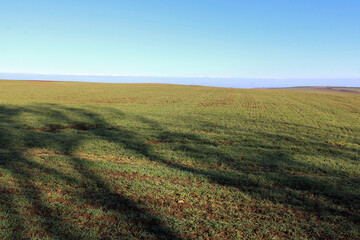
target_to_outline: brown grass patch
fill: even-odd
[[[235,142],[224,140],[220,140],[214,139],[213,138],[214,142],[219,143],[225,145],[231,145]]]
[[[217,99],[209,99],[201,103],[200,104],[200,105],[205,107],[218,106],[222,106],[233,105],[234,101],[234,97],[233,95],[229,95],[229,96],[223,98]]]
[[[96,155],[81,153],[78,153],[74,154],[74,157],[82,158],[87,160],[96,161],[107,161],[114,162],[118,164],[135,165],[142,164],[147,163],[145,164],[150,164],[151,162],[149,161],[136,159],[130,158],[113,156],[109,155],[104,156],[102,155]]]
[[[147,143],[154,145],[163,144],[167,144],[172,142],[167,141],[153,140],[147,140]]]

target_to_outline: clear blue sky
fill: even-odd
[[[0,72],[57,73],[116,74],[176,76],[210,76],[316,78],[360,78],[360,0],[354,0],[223,0],[130,0],[126,1],[114,0],[75,0],[27,0],[1,0],[0,5]]]

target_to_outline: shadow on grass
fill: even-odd
[[[358,159],[359,153],[355,150],[351,149],[347,151],[319,142],[312,138],[308,138],[306,142],[291,136],[282,137],[281,135],[261,132],[253,132],[244,138],[253,140],[249,142],[241,142],[236,146],[233,142],[231,147],[235,149],[233,155],[218,149],[218,141],[213,142],[199,137],[194,134],[185,134],[173,132],[169,132],[156,122],[140,117],[139,120],[158,130],[160,140],[175,143],[179,141],[193,143],[192,145],[174,146],[171,150],[185,153],[190,158],[196,159],[198,163],[206,163],[210,159],[215,160],[215,166],[198,168],[185,166],[178,162],[170,161],[148,152],[146,157],[160,161],[173,168],[194,173],[196,175],[207,176],[212,182],[226,186],[235,187],[252,195],[289,205],[306,209],[310,211],[316,211],[324,215],[332,215],[344,216],[354,223],[359,223],[360,219],[359,211],[360,201],[359,195],[349,192],[343,187],[350,186],[353,191],[360,187],[360,179],[348,177],[341,170],[335,169],[330,170],[295,160],[290,148],[281,148],[277,145],[271,144],[280,140],[290,142],[292,146],[301,146],[313,150],[301,152],[304,158],[316,153],[325,156],[338,156],[352,161]],[[226,165],[226,170],[216,170],[216,164],[220,166]],[[315,195],[315,199],[309,198],[309,194]],[[334,174],[341,177],[333,178]],[[325,199],[320,201],[317,197]],[[209,123],[211,127],[215,123]],[[226,146],[229,141],[225,141]],[[242,160],[238,159],[240,155]]]
[[[273,142],[283,141],[303,149],[310,149],[325,150],[319,154],[337,155],[344,158],[353,159],[359,154],[354,151],[344,151],[309,138],[307,144],[293,137],[285,137],[276,134],[257,132],[246,132],[236,140],[215,140],[205,135],[171,130],[154,121],[142,116],[128,121],[135,121],[151,129],[154,138],[150,141],[127,126],[119,126],[111,123],[101,115],[89,110],[67,107],[54,104],[22,107],[0,105],[0,168],[8,171],[14,181],[18,181],[19,191],[29,205],[31,218],[38,219],[36,231],[22,236],[26,226],[21,225],[22,220],[27,217],[19,213],[16,195],[8,194],[8,190],[3,187],[0,191],[2,200],[0,208],[13,213],[7,225],[14,226],[8,238],[27,237],[32,234],[61,238],[78,239],[82,237],[77,228],[67,221],[61,213],[53,210],[46,204],[38,186],[34,184],[38,176],[34,176],[32,169],[45,172],[53,178],[66,183],[72,187],[87,183],[83,191],[76,192],[76,198],[85,203],[114,212],[119,216],[125,216],[122,220],[116,218],[116,222],[125,221],[150,238],[167,239],[180,239],[180,233],[174,231],[161,221],[160,217],[137,205],[133,200],[114,191],[107,180],[93,172],[87,160],[75,156],[74,152],[84,139],[99,139],[121,146],[124,150],[174,169],[209,179],[212,183],[234,188],[254,196],[314,212],[324,216],[341,216],[356,224],[360,221],[358,205],[360,206],[359,196],[350,190],[359,188],[359,179],[351,179],[338,170],[333,173],[343,177],[332,178],[328,170],[296,160],[290,148],[283,148]],[[69,176],[56,169],[47,167],[33,161],[23,153],[30,148],[52,149],[60,152],[67,157],[80,177]],[[117,110],[105,108],[101,110],[116,117],[127,118],[125,114]],[[165,143],[167,150],[178,156],[180,160],[176,160],[156,150],[162,149]],[[105,232],[103,237],[128,237],[125,232]],[[80,131],[86,131],[86,134],[64,133],[65,128]],[[27,126],[26,113],[30,119],[29,123],[40,122],[40,126]],[[182,164],[181,158],[191,159],[193,166]],[[334,186],[348,185],[349,180],[352,184],[351,188],[340,189]],[[302,152],[305,158],[309,152]],[[316,198],[309,198],[310,193]]]
[[[8,232],[7,238],[12,239],[35,237],[47,237],[71,239],[80,239],[84,236],[73,226],[62,219],[62,213],[49,208],[40,192],[43,191],[42,186],[35,186],[34,182],[39,182],[38,176],[32,174],[35,168],[39,175],[46,174],[53,178],[61,180],[71,186],[83,185],[86,191],[74,193],[78,200],[105,210],[114,212],[125,217],[130,224],[141,226],[132,230],[145,232],[144,238],[169,239],[181,239],[156,216],[150,213],[145,209],[140,207],[132,200],[115,192],[103,178],[87,168],[87,160],[73,156],[72,151],[82,139],[77,135],[62,135],[58,130],[66,129],[53,124],[54,121],[71,123],[71,119],[64,114],[64,110],[71,115],[74,111],[83,116],[94,119],[95,115],[89,112],[81,112],[77,109],[67,109],[51,105],[50,106],[22,108],[0,107],[0,118],[3,124],[0,128],[0,168],[8,172],[11,177],[6,179],[0,179],[3,185],[9,182],[17,182],[16,193],[6,189],[0,189],[1,199],[0,208],[10,215],[6,224]],[[81,177],[77,178],[66,175],[60,171],[34,162],[23,153],[29,148],[47,148],[60,150],[68,158]],[[51,127],[47,127],[39,129],[24,129],[23,123],[12,120],[24,112],[43,117],[51,123]],[[100,236],[106,238],[132,238],[131,233],[113,231],[104,233]],[[23,225],[24,220],[29,219],[34,225],[31,230],[25,231],[27,226]],[[83,127],[79,130],[94,130],[100,127],[92,128]],[[22,195],[21,204],[15,198]],[[106,127],[104,122],[98,122],[101,127]],[[20,207],[25,213],[17,212]]]

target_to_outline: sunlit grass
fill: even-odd
[[[356,239],[360,234],[360,167],[360,95],[292,91],[228,89],[204,87],[151,84],[112,84],[12,81],[0,81],[0,236],[6,239],[22,238],[75,239],[121,238],[130,239],[235,239],[258,238],[273,239],[280,238],[299,239]]]

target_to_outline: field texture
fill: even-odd
[[[360,94],[360,88],[352,87],[291,87],[287,88],[273,88],[273,90],[291,90],[298,91],[315,92],[332,93],[336,93],[355,94]]]
[[[148,84],[107,84],[23,81],[0,81],[0,235],[2,239],[229,239],[357,239],[360,235],[360,95],[352,94],[270,90],[249,90],[188,86]]]

